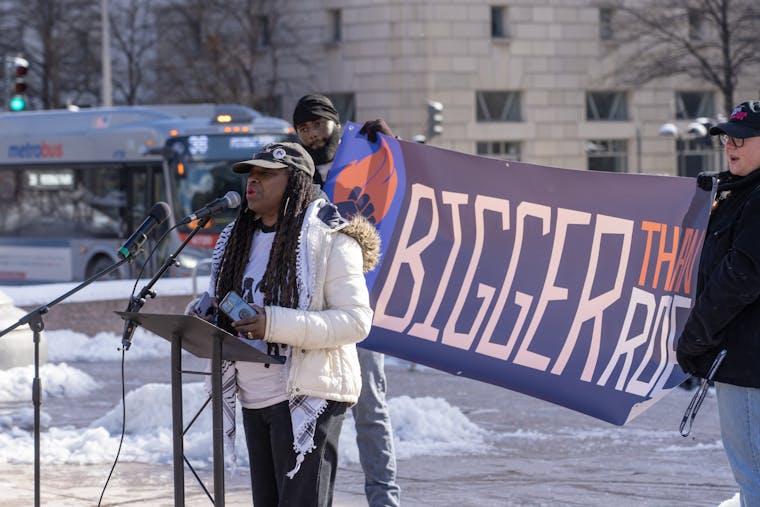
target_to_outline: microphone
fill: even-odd
[[[164,202],[157,202],[151,209],[148,216],[138,228],[117,251],[118,255],[121,259],[126,259],[133,256],[141,250],[149,235],[155,227],[164,222],[171,212],[168,204]]]
[[[195,220],[206,218],[217,214],[229,208],[237,208],[241,203],[241,198],[238,192],[233,191],[229,191],[222,197],[211,202],[204,207],[192,213],[179,222],[178,225],[186,224]]]

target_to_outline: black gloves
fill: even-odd
[[[696,375],[697,369],[696,356],[688,355],[678,350],[676,352],[677,357],[677,361],[682,370],[686,373],[692,375]]]
[[[708,192],[712,190],[714,178],[719,174],[718,172],[710,171],[700,172],[697,176],[697,186],[702,189]]]
[[[378,133],[393,137],[393,133],[383,118],[378,118],[378,119],[365,122],[358,134],[367,134],[367,139],[371,142],[376,142]]]
[[[679,338],[676,347],[676,355],[677,361],[683,371],[689,374],[702,377],[707,373],[711,358],[719,350],[720,340],[707,342],[701,338],[696,338],[684,331]]]

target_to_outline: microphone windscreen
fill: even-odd
[[[229,208],[237,208],[241,203],[241,198],[238,192],[230,191],[225,194],[225,199],[227,200]]]
[[[168,218],[171,212],[170,208],[168,204],[164,202],[158,202],[150,209],[149,216],[150,216],[156,219],[159,224]]]

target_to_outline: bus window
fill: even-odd
[[[15,199],[16,187],[17,187],[16,180],[16,174],[12,171],[4,170],[0,170],[0,201],[7,201]]]
[[[97,168],[30,168],[17,171],[3,171],[4,180],[16,182],[16,191],[0,201],[1,235],[8,236],[60,238],[93,237],[120,237],[123,233],[120,226],[126,204],[124,193],[121,189],[118,168]]]
[[[137,229],[145,219],[149,211],[157,202],[166,200],[163,191],[161,165],[138,164],[125,166],[124,170],[128,178],[127,188],[129,205],[125,212],[128,234]],[[132,264],[133,272],[137,273],[142,268],[145,261],[149,263],[147,269],[150,274],[160,266],[161,262],[168,254],[169,244],[163,242],[151,258],[146,255],[136,256]],[[157,241],[169,227],[168,220],[153,231],[145,245],[145,252],[152,251]]]
[[[241,177],[231,171],[231,162],[219,162],[215,163],[187,163],[185,177],[178,181],[177,193],[179,208],[175,214],[179,218],[188,215],[231,190],[242,194],[243,190]],[[222,229],[234,219],[238,210],[228,210],[214,217],[213,221],[205,232],[213,232],[218,234]],[[183,232],[190,232],[189,226],[182,226]]]

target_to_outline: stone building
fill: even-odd
[[[721,93],[712,84],[683,76],[663,78],[635,87],[621,81],[614,67],[619,54],[612,21],[614,11],[593,0],[281,0],[261,14],[262,24],[272,30],[261,38],[261,51],[272,51],[271,58],[263,58],[257,75],[275,92],[281,116],[288,118],[299,96],[315,91],[331,96],[345,117],[360,122],[382,115],[403,139],[426,133],[429,100],[443,104],[443,134],[427,139],[430,144],[459,151],[560,167],[663,174],[694,174],[721,164],[720,151],[705,138],[692,136],[697,118],[714,118],[723,111]],[[758,98],[760,78],[754,77],[752,82],[740,82],[734,101]]]

